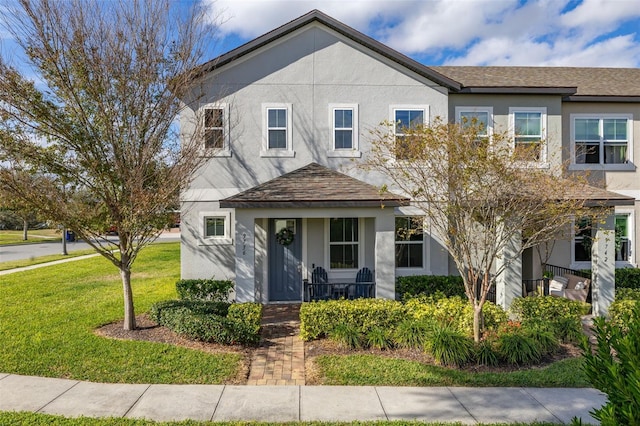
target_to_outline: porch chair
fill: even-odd
[[[328,275],[326,271],[323,267],[319,266],[312,271],[312,282],[310,294],[311,300],[325,300],[329,299],[331,295],[331,291],[330,286],[328,283]],[[313,284],[319,284],[315,286]]]
[[[355,295],[354,293],[355,298],[372,297],[372,293],[373,275],[372,271],[368,267],[364,267],[359,270],[356,276]],[[370,284],[368,285],[362,285],[364,284]]]

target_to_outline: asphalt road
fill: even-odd
[[[0,245],[0,262],[20,260],[50,255],[62,254],[62,242],[51,242],[49,243],[37,243],[13,245]],[[83,250],[90,249],[90,245],[82,241],[77,241],[73,242],[67,242],[67,253]],[[163,233],[159,238],[160,241],[180,241],[180,232],[175,230]],[[117,235],[108,239],[117,243]]]

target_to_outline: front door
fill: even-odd
[[[269,301],[302,301],[302,269],[301,254],[302,250],[301,231],[301,219],[271,219],[269,226]]]

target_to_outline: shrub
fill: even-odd
[[[404,348],[423,348],[426,341],[427,335],[430,331],[432,327],[432,323],[423,319],[408,318],[398,324],[392,334],[392,339],[396,346]]]
[[[354,300],[335,300],[303,303],[300,309],[300,335],[303,340],[311,340],[327,335],[339,324],[348,324],[356,328],[360,334],[365,335],[374,327],[390,330],[406,317],[405,307],[399,302],[390,300],[376,299],[358,299]]]
[[[635,289],[640,289],[640,268],[621,268],[615,270],[615,283],[616,289],[624,288]]]
[[[538,343],[532,338],[521,332],[517,331],[500,334],[497,340],[497,347],[500,358],[510,364],[517,365],[526,365],[539,361],[541,357],[541,353]]]
[[[428,297],[419,297],[408,300],[406,303],[408,313],[415,318],[420,320],[426,318],[443,323],[452,325],[455,329],[469,335],[473,334],[473,307],[468,301],[457,296],[448,298],[436,298],[432,296]],[[483,307],[484,325],[485,330],[496,330],[500,324],[504,323],[507,319],[507,314],[501,307],[496,305],[491,302],[486,302]]]
[[[421,275],[419,276],[410,276],[398,277],[396,280],[396,293],[401,300],[406,300],[411,297],[420,295],[429,296],[439,292],[443,293],[447,297],[457,296],[464,297],[465,293],[462,277],[458,276],[443,276]]]
[[[541,355],[554,354],[559,348],[559,340],[556,336],[552,331],[536,328],[531,329],[526,329],[523,331],[524,335],[533,339],[538,345]]]
[[[367,346],[381,350],[388,349],[392,346],[392,342],[389,331],[377,326],[370,329],[366,336],[366,342]]]
[[[349,349],[352,349],[360,347],[361,335],[357,328],[350,324],[337,324],[334,328],[329,334],[329,338],[335,341],[342,346]]]
[[[260,332],[262,315],[262,305],[257,303],[234,303],[229,306],[227,316],[230,320],[245,324],[249,333],[253,335],[258,336]]]
[[[469,362],[472,358],[474,345],[472,340],[451,326],[446,324],[435,324],[428,337],[425,345],[425,349],[429,354],[433,356],[436,363],[448,366],[460,366]]]
[[[474,350],[474,356],[476,360],[479,365],[494,366],[498,365],[498,355],[494,347],[493,340],[485,339],[476,344]]]
[[[519,298],[513,302],[511,308],[511,313],[519,319],[525,327],[531,328],[536,327],[540,328],[540,322],[546,322],[549,328],[555,336],[564,341],[576,341],[582,334],[581,316],[588,313],[590,305],[578,301],[574,301],[563,298],[550,296],[543,296],[539,297]]]
[[[612,322],[608,322],[602,318],[595,318],[594,323],[594,330],[597,342],[594,352],[586,337],[582,342],[582,348],[585,361],[583,367],[589,380],[594,387],[607,394],[607,403],[602,407],[593,411],[593,416],[604,425],[633,425],[640,424],[640,365],[638,350],[640,346],[640,306],[636,306],[633,311],[633,318],[627,323],[628,331],[624,331],[621,327]]]
[[[233,281],[227,280],[199,279],[190,279],[186,280],[180,280],[176,282],[176,289],[180,299],[189,300],[201,300],[227,302],[229,298],[229,295],[234,285]]]
[[[238,318],[238,314],[247,311],[253,312],[255,308],[231,308],[228,303],[205,301],[177,300],[175,301],[165,301],[154,304],[149,311],[150,318],[177,333],[195,340],[225,344],[232,344],[236,343],[249,344],[256,343],[259,339],[259,327],[255,327],[255,314],[242,319]],[[234,312],[230,318],[226,315],[230,312]],[[258,314],[258,318],[262,315]]]

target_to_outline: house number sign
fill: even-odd
[[[242,254],[243,256],[246,255],[246,241],[247,237],[246,233],[243,233],[242,236]]]

